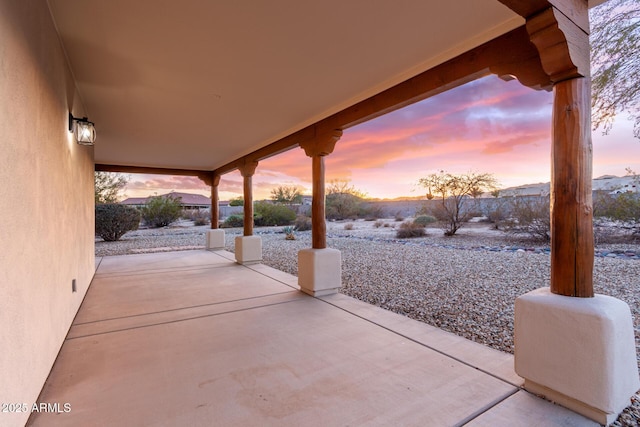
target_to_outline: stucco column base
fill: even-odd
[[[540,288],[517,298],[515,304],[515,372],[525,379],[524,388],[605,425],[615,421],[620,412],[631,403],[630,399],[640,387],[637,364],[632,317],[628,305],[624,302],[609,296],[597,295],[592,298],[581,298],[562,296],[551,293],[549,288]]]
[[[310,248],[299,251],[298,256],[298,284],[303,292],[313,296],[322,296],[337,293],[341,285],[341,254],[339,250],[329,248],[321,249],[314,249]]]
[[[257,236],[240,236],[235,238],[235,254],[236,262],[240,264],[246,265],[260,263],[262,260],[262,244],[261,237]]]
[[[206,250],[217,250],[225,248],[225,234],[224,230],[220,229],[212,229],[207,231],[206,236]]]

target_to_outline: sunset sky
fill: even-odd
[[[347,130],[331,155],[325,158],[327,180],[346,179],[370,197],[377,198],[413,197],[422,195],[425,191],[417,185],[419,178],[441,170],[456,173],[472,171],[493,173],[502,188],[550,180],[550,142],[552,93],[528,89],[515,81],[505,82],[491,75]],[[593,132],[594,163],[592,176],[597,177],[606,174],[623,176],[627,167],[640,172],[640,140],[633,138],[633,123],[623,115],[617,119],[610,134],[604,137],[599,129]],[[306,195],[311,193],[311,159],[306,157],[301,148],[261,161],[253,178],[255,200],[270,198],[271,189],[280,185],[295,185],[303,188]],[[128,197],[142,197],[176,191],[210,194],[209,188],[196,178],[149,175],[133,175],[124,193]],[[242,178],[237,171],[223,176],[219,188],[221,201],[242,195]]]

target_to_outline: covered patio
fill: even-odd
[[[0,400],[15,404],[0,414],[1,425],[63,425],[207,425],[220,420],[222,424],[435,424],[530,425],[537,416],[552,424],[586,421],[527,393],[540,394],[604,425],[613,421],[640,387],[630,309],[623,301],[594,294],[591,172],[589,26],[588,10],[601,0],[488,0],[373,2],[365,0],[312,2],[103,0],[0,0],[0,107],[0,190],[6,203],[0,204],[2,251],[0,255],[0,348]],[[325,158],[340,148],[339,140],[349,128],[492,73],[536,90],[553,90],[551,198],[551,283],[515,300],[515,359],[339,295],[341,280],[341,251],[327,247],[325,212]],[[209,251],[107,258],[94,265],[94,171],[196,176],[211,186],[212,226],[206,240]],[[262,160],[292,149],[305,150],[312,184],[312,247],[299,251],[297,280],[261,265],[262,241],[253,232],[253,177]],[[218,191],[222,175],[237,170],[243,175],[244,230],[235,241],[235,255],[223,252],[224,232],[218,228]],[[60,414],[15,410],[55,402],[72,404],[72,412]]]
[[[39,400],[71,404],[69,413],[33,413],[28,426],[130,425],[239,426],[253,425],[306,426],[352,425],[587,426],[598,424],[566,409],[543,400],[522,389],[523,380],[514,373],[512,356],[339,294],[314,299],[298,290],[297,278],[260,264],[245,266],[235,263],[234,254],[225,251],[187,251],[152,254],[107,257],[98,260],[96,275],[71,328]]]

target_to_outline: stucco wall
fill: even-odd
[[[0,403],[23,403],[30,405],[36,400],[92,278],[94,269],[93,148],[76,145],[67,129],[68,111],[71,107],[76,116],[83,113],[55,28],[44,0],[0,0],[0,329]],[[0,426],[25,424],[29,413],[0,413]],[[72,279],[77,280],[77,292],[72,293]]]

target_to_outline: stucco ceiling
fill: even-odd
[[[95,163],[157,167],[211,170],[332,114],[523,24],[523,20],[496,0],[467,0],[445,1],[409,0],[383,1],[359,0],[327,0],[312,2],[293,0],[260,1],[256,0],[213,1],[209,0],[49,0],[49,4],[89,119],[95,122],[98,134],[95,149]]]

